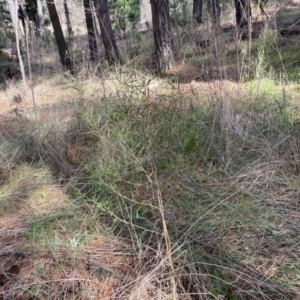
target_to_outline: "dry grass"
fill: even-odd
[[[139,53],[129,64],[111,69],[82,64],[77,77],[73,78],[66,74],[52,76],[60,67],[46,68],[56,60],[52,57],[35,57],[45,64],[42,77],[37,72],[32,83],[36,105],[22,102],[22,88],[17,81],[9,82],[5,91],[0,91],[1,106],[0,125],[0,299],[137,299],[180,299],[184,300],[205,299],[300,299],[299,272],[299,171],[299,86],[277,75],[274,71],[289,63],[289,51],[298,45],[293,39],[289,47],[277,48],[282,39],[267,31],[253,43],[252,63],[247,52],[247,41],[232,41],[217,53],[211,47],[200,49],[190,40],[185,44],[180,35],[180,62],[163,77],[158,78],[144,66],[153,62],[149,40],[141,38]],[[131,55],[135,45],[123,41],[122,55],[126,57]]]
[[[268,106],[276,111],[272,97],[282,95],[280,86],[252,82],[248,84],[220,81],[183,84],[175,89],[173,83],[168,84],[168,78],[157,81],[161,86],[161,91],[135,90],[136,86],[143,86],[143,79],[131,87],[123,85],[127,77],[115,80],[115,94],[109,99],[85,105],[78,102],[39,106],[36,115],[23,113],[21,117],[4,116],[1,127],[4,139],[2,159],[7,165],[2,186],[1,213],[2,248],[1,254],[1,294],[3,298],[26,299],[115,299],[167,299],[173,295],[169,278],[174,277],[178,299],[193,299],[193,294],[202,299],[208,299],[217,295],[238,296],[242,299],[260,299],[297,299],[298,237],[296,227],[298,216],[297,166],[290,162],[290,157],[274,150],[273,140],[266,140],[259,135],[260,127],[266,121],[271,128],[276,120],[264,110],[264,101],[271,101]],[[139,158],[133,149],[127,148],[133,141],[130,133],[139,134],[144,125],[144,133],[150,140],[164,129],[163,119],[170,121],[181,142],[169,141],[168,157],[178,156],[175,169],[172,160],[166,163],[158,157],[165,151],[155,139],[150,143],[155,143],[154,162],[159,171],[147,169],[147,157]],[[211,152],[204,161],[194,161],[189,150],[182,156],[178,147],[185,140],[184,127],[198,122],[206,127],[210,135],[219,134],[205,146]],[[213,133],[209,127],[211,117],[231,131],[221,143],[223,132],[215,122],[217,132]],[[209,114],[194,116],[195,111],[191,110],[190,121],[185,121],[184,112],[200,104]],[[164,219],[170,238],[168,251],[160,227]],[[244,143],[241,153],[232,143],[236,134]],[[95,184],[95,195],[99,193],[102,203],[94,199],[87,187]],[[114,173],[126,160],[130,171]],[[10,142],[19,147],[13,155],[6,150]],[[132,165],[144,169],[141,174],[133,172]],[[94,173],[90,163],[105,173]],[[184,162],[184,155],[196,163],[189,167],[189,161]],[[229,142],[228,153],[224,152],[223,143]],[[97,187],[98,183],[106,185],[105,192]],[[252,157],[251,151],[259,153],[258,158]],[[151,234],[143,238],[143,230]],[[109,164],[99,164],[102,158]],[[153,175],[156,171],[158,176],[155,182]],[[114,232],[118,233],[119,238],[113,238]],[[165,139],[172,138],[165,132]],[[129,132],[130,124],[136,124]],[[117,196],[112,202],[111,195]],[[71,191],[72,199],[66,191]],[[107,179],[101,178],[106,173]]]
[[[1,248],[0,255],[0,295],[2,299],[12,298],[17,299],[60,299],[64,298],[71,299],[111,299],[114,295],[114,291],[125,276],[130,280],[132,258],[127,255],[128,251],[121,242],[105,236],[87,234],[85,215],[82,219],[77,217],[70,221],[73,209],[70,205],[70,201],[63,188],[53,183],[49,173],[44,167],[40,168],[25,165],[18,167],[12,171],[11,177],[2,187],[0,203],[1,203],[0,230],[1,234],[0,243]],[[8,197],[9,202],[6,203],[3,197]]]

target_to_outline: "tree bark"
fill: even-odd
[[[214,32],[218,32],[220,31],[221,19],[221,9],[220,0],[211,0],[211,9],[212,23],[212,27]]]
[[[90,0],[84,0],[83,2],[87,29],[88,33],[88,37],[90,53],[90,60],[92,61],[96,60],[95,59],[98,55],[98,51],[96,37],[93,19],[93,17],[91,9],[91,5]]]
[[[64,0],[64,9],[67,23],[68,35],[69,35],[70,45],[74,44],[73,43],[73,36],[74,38],[73,33],[72,26],[71,22],[70,15],[67,3],[67,0]]]
[[[101,35],[103,43],[105,50],[105,55],[109,63],[112,64],[116,62],[119,62],[119,55],[117,46],[112,28],[109,12],[108,5],[108,1],[106,0],[94,0],[94,2],[101,32]]]
[[[37,8],[38,12],[37,21],[37,26],[39,35],[42,36],[44,35],[44,17],[42,4],[42,0],[37,0]]]
[[[28,37],[28,32],[31,37],[35,36],[34,35],[34,32],[29,19],[25,6],[25,2],[24,0],[20,0],[19,2],[18,0],[20,11],[19,9],[19,13],[21,10],[21,14],[19,16],[21,15],[21,19],[24,30],[25,36]]]
[[[170,20],[169,9],[169,0],[150,0],[151,6],[154,37],[154,41],[155,45],[157,62],[158,72],[161,73],[171,69],[174,64],[174,56],[172,48],[172,33]]]
[[[62,65],[73,74],[74,73],[73,68],[73,67],[68,51],[66,44],[61,26],[56,8],[54,0],[47,0],[47,5],[49,13],[49,14],[53,28],[56,41]]]
[[[203,23],[203,14],[202,10],[203,6],[203,1],[201,0],[193,0],[193,17],[194,21],[198,24]]]
[[[236,18],[236,24],[239,29],[242,29],[247,27],[251,18],[251,11],[250,0],[235,0]]]
[[[29,97],[29,88],[27,82],[24,64],[23,61],[20,49],[19,37],[18,18],[18,1],[16,0],[9,0],[8,3],[13,26],[14,28],[16,41],[16,45],[19,62],[22,78],[24,90],[26,101],[28,101]]]

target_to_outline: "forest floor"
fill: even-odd
[[[0,299],[213,299],[300,299],[300,230],[299,226],[300,204],[300,149],[299,120],[300,78],[299,35],[284,36],[275,27],[295,29],[300,18],[299,6],[285,5],[280,8],[269,6],[270,23],[251,43],[251,56],[248,51],[249,41],[232,39],[235,33],[229,23],[225,23],[220,39],[201,49],[196,43],[207,39],[205,25],[186,34],[178,33],[178,64],[160,79],[148,67],[153,65],[152,56],[142,49],[151,49],[149,37],[137,42],[141,51],[130,63],[114,69],[104,68],[91,72],[83,62],[76,77],[61,73],[55,58],[45,55],[43,63],[34,65],[29,85],[35,99],[26,101],[15,61],[5,51],[1,55],[1,70],[11,68],[16,78],[4,81],[5,87],[0,93]],[[137,50],[135,45],[128,52]]]

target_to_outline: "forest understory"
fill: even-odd
[[[88,47],[83,35],[74,40],[72,56],[76,64],[76,75],[63,72],[52,39],[45,45],[32,45],[29,96],[25,95],[17,57],[12,55],[9,45],[0,53],[0,162],[0,299],[32,300],[53,299],[149,300],[256,299],[300,299],[300,129],[300,34],[300,6],[291,3],[279,7],[270,4],[265,10],[269,18],[255,20],[251,37],[238,35],[232,22],[233,12],[225,9],[220,33],[212,37],[208,21],[200,25],[174,28],[175,65],[162,75],[157,75],[152,32],[136,32],[117,40],[123,64],[91,63],[78,45]]]

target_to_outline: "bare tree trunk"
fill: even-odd
[[[212,22],[212,26],[214,33],[218,33],[220,31],[221,19],[221,9],[220,0],[211,0],[211,10]]]
[[[203,11],[202,13],[203,5],[203,1],[201,0],[193,0],[193,17],[194,21],[198,24],[203,23]]]
[[[62,65],[73,74],[74,74],[73,66],[70,58],[66,44],[61,26],[59,19],[54,1],[55,0],[47,0],[47,5],[49,13],[49,14],[53,28],[56,41]]]
[[[156,52],[158,71],[161,73],[171,69],[174,64],[174,56],[172,48],[172,33],[170,20],[169,9],[169,0],[150,0],[151,4],[152,15],[152,19],[154,35],[154,40]]]
[[[73,43],[74,36],[73,33],[72,26],[71,22],[70,15],[67,3],[67,0],[64,0],[64,6],[65,14],[67,23],[68,35],[69,35],[70,47]]]
[[[37,23],[38,31],[39,35],[42,36],[44,35],[44,16],[43,11],[42,0],[37,0],[37,4],[38,16],[37,21],[39,22]]]
[[[90,0],[84,0],[83,2],[84,6],[85,16],[88,34],[88,38],[90,51],[90,60],[92,61],[96,60],[95,59],[98,55],[98,50],[96,38],[95,30],[94,26],[93,17],[91,9],[91,5]]]
[[[246,28],[249,24],[251,17],[251,11],[250,0],[235,0],[236,18],[236,23],[238,28],[241,29]]]
[[[109,12],[107,0],[94,0],[94,2],[101,32],[101,35],[103,43],[105,50],[105,54],[107,59],[110,64],[117,62],[119,62],[119,55],[117,46],[112,28]]]
[[[20,49],[19,37],[18,18],[18,1],[16,0],[10,0],[8,1],[10,13],[15,33],[16,43],[16,45],[18,56],[20,68],[21,71],[23,84],[26,101],[28,101],[29,97],[29,88],[28,88],[26,76],[25,69]]]
[[[23,0],[19,0],[18,2],[21,9],[22,14],[21,15],[22,24],[24,28],[24,32],[26,37],[28,32],[30,36],[32,38],[34,38],[34,31],[28,16],[25,6],[25,1]]]
[[[25,26],[25,41],[27,58],[27,62],[29,79],[31,82],[32,83],[32,73],[30,56],[29,37],[33,38],[32,39],[32,45],[34,45],[33,39],[35,38],[34,31],[31,25],[27,12],[25,8],[25,1],[23,0],[19,0],[19,3],[21,7],[23,13],[23,17]],[[31,88],[32,98],[34,106],[35,108],[35,99],[34,92],[32,84],[31,84]]]

